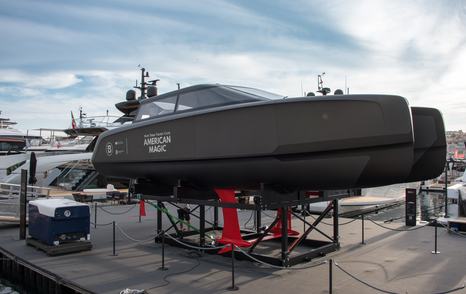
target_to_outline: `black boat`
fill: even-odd
[[[418,109],[412,112],[405,98],[391,95],[338,95],[288,98],[252,88],[214,84],[194,86],[141,100],[136,118],[131,125],[104,132],[97,141],[92,160],[95,167],[100,173],[110,176],[145,180],[161,186],[169,187],[182,183],[186,186],[209,188],[257,189],[261,183],[288,189],[324,189],[357,188],[386,185],[436,177],[441,171],[438,166],[445,164],[445,151],[440,140],[424,140],[424,144],[415,144],[416,130],[430,128],[431,132],[422,132],[427,137],[434,135],[444,138],[443,121],[437,110],[426,109],[425,113],[432,114],[434,124],[415,123],[420,116]]]

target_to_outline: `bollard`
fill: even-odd
[[[438,244],[437,242],[438,232],[437,233],[438,228],[437,219],[435,219],[434,222],[435,229],[434,230],[435,234],[434,232],[434,251],[430,252],[433,254],[439,254],[440,252],[438,250],[438,246],[437,248]]]
[[[329,291],[328,289],[329,293],[330,294],[332,294],[333,288],[333,259],[329,259]]]
[[[113,252],[112,256],[117,256],[116,253],[116,225],[115,221],[112,222],[113,228]]]
[[[94,205],[94,228],[97,228],[97,202],[95,202]]]
[[[162,230],[161,232],[162,238],[161,236],[162,248],[162,264],[160,268],[159,269],[163,271],[165,271],[169,269],[165,267],[165,236],[165,231]]]
[[[231,247],[232,248],[231,255],[232,275],[232,283],[230,287],[228,288],[227,289],[231,291],[236,291],[239,289],[235,284],[235,250],[235,246],[232,242]]]
[[[362,231],[362,235],[361,233],[362,239],[361,244],[363,245],[367,244],[365,242],[364,229],[365,231],[364,222],[364,214],[362,214],[361,217],[362,223],[361,221]]]

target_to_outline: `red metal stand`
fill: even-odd
[[[291,208],[288,208],[287,213],[287,220],[288,236],[296,236],[300,234],[300,233],[296,231],[291,228],[292,227]],[[270,232],[274,234],[274,238],[280,238],[282,235],[282,224],[279,220],[271,230]],[[282,212],[283,214],[282,208],[278,208],[277,211],[277,219],[281,219]]]
[[[141,199],[139,203],[139,211],[140,209],[139,214],[141,216],[146,216],[145,203],[145,201]]]
[[[251,243],[243,239],[241,235],[238,217],[237,210],[236,208],[226,208],[222,208],[224,221],[222,236],[218,241],[221,244],[233,244],[239,247],[250,247]],[[230,189],[214,189],[222,203],[237,203],[235,196],[235,191]],[[231,251],[232,250],[231,246],[228,246],[219,251],[219,255],[220,254]]]

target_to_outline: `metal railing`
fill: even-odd
[[[19,219],[20,207],[19,202],[21,187],[21,185],[17,184],[4,183],[0,183],[0,216],[12,217],[18,219]],[[40,197],[50,198],[50,194],[51,188],[42,187],[36,186],[31,186],[27,185],[27,200],[33,200]]]

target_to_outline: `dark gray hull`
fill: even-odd
[[[412,107],[413,126],[415,141],[414,146],[414,158],[412,170],[406,181],[407,182],[421,181],[438,177],[443,171],[445,167],[446,159],[447,146],[445,134],[445,130],[442,116],[439,110],[432,108],[416,107]]]
[[[399,96],[379,95],[346,95],[309,98],[300,98],[263,102],[256,102],[193,112],[187,112],[135,123],[130,126],[106,132],[101,135],[94,151],[93,162],[96,169],[101,173],[108,176],[143,179],[166,185],[176,185],[180,179],[185,185],[211,188],[216,187],[255,189],[261,183],[295,189],[332,189],[377,186],[403,182],[409,177],[413,164],[413,132],[410,109],[405,99]]]

